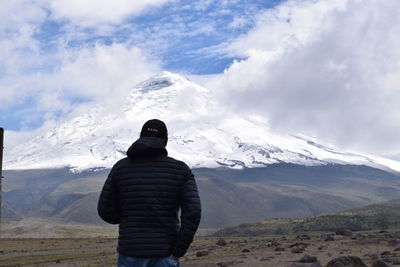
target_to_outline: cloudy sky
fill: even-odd
[[[121,100],[133,85],[163,70],[185,74],[195,78],[213,91],[217,99],[234,113],[257,113],[266,116],[271,127],[281,131],[306,134],[343,149],[365,152],[400,159],[400,15],[400,0],[302,0],[290,1],[268,0],[115,0],[0,0],[0,126],[6,128],[17,140],[26,138],[83,111],[87,103]]]

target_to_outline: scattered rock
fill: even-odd
[[[222,238],[221,238],[217,241],[216,245],[221,246],[226,246],[227,244],[227,242]]]
[[[306,234],[304,234],[296,236],[296,240],[311,240],[311,237],[310,236]]]
[[[312,263],[311,265],[304,263],[296,263],[288,265],[287,267],[322,267],[322,265],[318,262],[314,262],[316,263]]]
[[[235,261],[229,261],[227,262],[221,262],[217,263],[218,266],[223,267],[231,266],[239,262]]]
[[[382,261],[391,263],[395,265],[396,265],[400,264],[400,259],[396,257],[387,256],[385,257],[384,258],[383,256]]]
[[[201,257],[209,255],[211,253],[208,251],[198,251],[196,254],[197,257]]]
[[[291,252],[294,253],[300,253],[304,252],[305,248],[309,245],[305,243],[295,243],[288,246],[291,248]]]
[[[391,254],[391,252],[389,251],[384,251],[379,254],[382,256],[392,255]]]
[[[400,246],[398,246],[393,250],[396,251],[400,251]]]
[[[281,244],[275,240],[268,240],[266,244],[268,247],[276,247],[281,246]]]
[[[375,261],[372,265],[372,267],[389,267],[389,265],[388,265],[384,262],[382,260],[379,260]]]
[[[304,252],[304,247],[296,246],[298,247],[293,247],[291,250],[292,253],[300,253]]]
[[[242,251],[243,253],[247,253],[251,251],[248,249],[243,249]]]
[[[277,247],[276,246],[275,251],[285,251],[285,248],[281,246]]]
[[[301,242],[299,243],[294,243],[290,245],[289,244],[289,248],[297,247],[300,246],[305,248],[309,245],[306,243]]]
[[[326,267],[367,267],[365,264],[359,257],[355,256],[342,256],[329,261]]]
[[[335,241],[334,234],[328,234],[327,236],[326,234],[325,241]]]
[[[348,236],[352,236],[352,231],[348,229],[344,228],[340,228],[335,231],[336,235]]]
[[[263,257],[259,260],[262,261],[268,261],[276,257],[272,256],[269,256],[267,257]]]
[[[317,258],[313,256],[307,255],[307,254],[303,256],[299,261],[299,262],[304,263],[310,263],[317,262]]]

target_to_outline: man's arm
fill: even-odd
[[[97,206],[99,216],[105,221],[112,224],[117,224],[120,222],[119,215],[119,202],[118,191],[115,182],[113,178],[113,173],[114,167],[110,173],[104,185],[100,195],[98,203],[98,208]]]
[[[192,174],[190,170],[186,181],[181,187],[180,192],[181,218],[181,227],[179,232],[177,241],[171,254],[175,257],[182,257],[186,252],[192,242],[197,229],[200,222],[201,214],[201,205],[197,187],[193,174]]]

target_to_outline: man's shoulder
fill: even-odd
[[[116,167],[125,163],[128,163],[129,162],[129,158],[127,157],[125,157],[121,159],[116,162],[113,166],[114,167]]]
[[[118,170],[121,166],[125,166],[129,165],[129,158],[127,157],[125,157],[119,160],[112,166],[111,171],[112,172]]]
[[[183,169],[188,170],[190,170],[189,166],[183,161],[179,160],[169,156],[167,156],[166,159],[168,161],[175,164]]]
[[[159,162],[163,162],[174,165],[175,166],[180,169],[187,171],[190,171],[190,167],[183,161],[179,160],[169,156],[166,156],[162,158],[157,160]],[[124,157],[115,163],[112,169],[116,169],[121,166],[125,166],[135,164],[129,157]]]

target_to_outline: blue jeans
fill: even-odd
[[[170,257],[160,258],[138,258],[132,257],[119,253],[118,254],[118,260],[117,267],[181,267],[180,262]]]

